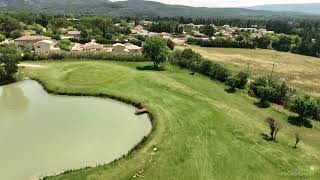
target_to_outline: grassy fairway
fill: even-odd
[[[276,106],[266,109],[260,109],[253,105],[255,100],[248,97],[244,91],[233,94],[226,93],[223,85],[212,81],[205,77],[199,75],[191,76],[185,71],[166,64],[166,71],[140,71],[135,69],[148,63],[128,63],[87,61],[83,62],[77,61],[63,62],[38,62],[45,67],[41,68],[26,67],[23,71],[28,77],[40,79],[50,90],[73,93],[78,92],[90,94],[104,93],[123,97],[143,103],[151,110],[155,117],[154,124],[155,128],[145,144],[127,157],[112,164],[66,174],[51,178],[72,180],[87,179],[134,179],[136,174],[149,180],[162,179],[245,179],[269,179],[290,178],[287,173],[293,172],[306,177],[315,179],[319,178],[320,162],[320,137],[319,124],[312,129],[301,128],[302,136],[302,142],[297,150],[292,149],[294,141],[294,134],[299,128],[286,123],[289,113]],[[284,127],[280,132],[278,137],[279,143],[268,142],[263,139],[262,134],[268,132],[263,120],[270,115],[282,121]]]
[[[280,79],[283,78],[289,83],[293,86],[302,89],[306,90],[316,96],[320,96],[320,70],[319,72],[320,64],[320,59],[312,57],[299,55],[290,53],[280,52],[272,50],[259,49],[253,50],[248,49],[230,48],[208,48],[196,46],[191,46],[192,49],[200,53],[205,57],[220,61],[228,65],[232,68],[239,69],[246,69],[250,64],[250,69],[257,75],[270,75],[270,74],[275,63],[274,73],[275,77]]]

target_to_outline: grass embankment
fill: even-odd
[[[197,46],[191,46],[191,48],[197,52],[201,53],[204,57],[215,60],[215,61],[219,61],[227,65],[231,68],[237,70],[247,69],[249,63],[250,68],[255,76],[262,75],[270,75],[274,64],[274,77],[278,79],[283,79],[287,82],[294,87],[299,88],[308,92],[315,96],[320,97],[320,70],[319,72],[320,64],[320,59],[318,58],[271,50],[261,49],[255,49],[225,48],[209,48]]]
[[[300,128],[288,124],[287,119],[290,114],[277,106],[273,106],[267,109],[259,109],[254,104],[256,100],[247,96],[245,92],[238,92],[234,94],[227,93],[223,85],[200,75],[191,76],[188,72],[167,64],[166,71],[138,71],[136,66],[143,66],[149,63],[102,62],[92,61],[83,62],[77,61],[64,61],[62,62],[37,62],[45,67],[39,68],[26,67],[23,71],[27,76],[41,80],[47,88],[56,92],[71,93],[97,94],[102,93],[126,98],[135,101],[141,102],[151,110],[154,116],[154,122],[155,128],[145,144],[125,158],[108,165],[74,172],[50,178],[48,179],[92,179],[128,179],[140,176],[147,179],[269,179],[290,178],[290,173],[296,176],[303,176],[315,179],[319,178],[320,160],[320,137],[319,124],[312,129]],[[263,139],[263,134],[268,132],[264,120],[267,116],[272,116],[280,120],[284,127],[280,132],[278,138],[278,143],[270,142]],[[302,141],[298,149],[293,149],[294,141],[294,133],[298,130],[302,132]]]

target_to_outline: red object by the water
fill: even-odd
[[[146,113],[149,111],[145,108],[136,108],[135,113],[137,115]]]

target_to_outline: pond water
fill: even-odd
[[[26,80],[24,81],[0,87],[0,179],[7,180],[23,180],[36,179],[42,176],[58,173],[68,169],[77,169],[89,166],[94,166],[107,163],[125,154],[145,136],[151,131],[151,123],[147,115],[138,116],[134,115],[134,107],[114,100],[102,98],[85,97],[58,96],[47,93],[37,81]]]

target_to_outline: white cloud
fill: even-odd
[[[154,0],[152,1],[156,1],[169,4],[177,4],[182,5],[195,6],[200,7],[198,6],[207,7],[241,7],[258,5],[267,4],[274,4],[303,3],[320,3],[320,0]]]

